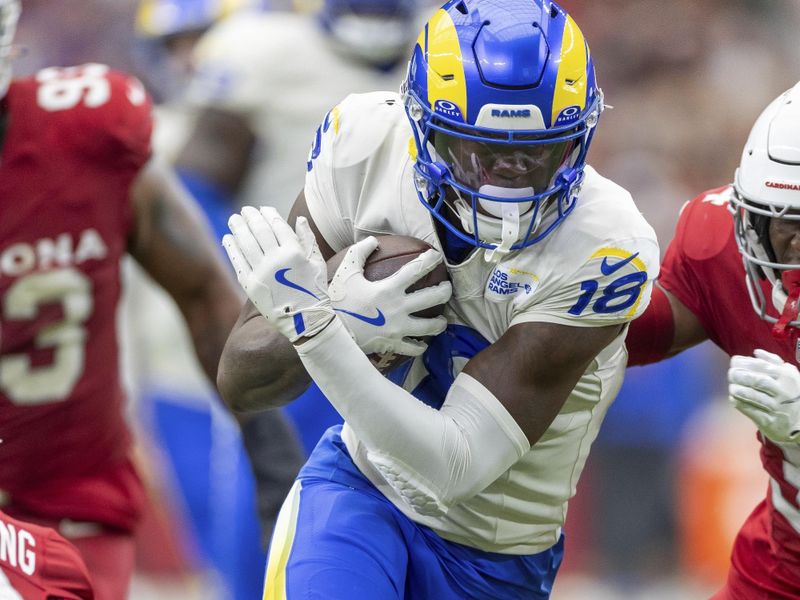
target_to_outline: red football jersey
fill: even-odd
[[[45,69],[32,78],[13,82],[0,108],[9,117],[5,140],[0,149],[0,440],[0,488],[19,510],[48,517],[99,522],[128,529],[136,519],[142,494],[141,486],[127,461],[130,438],[123,415],[123,394],[120,381],[115,317],[120,295],[120,260],[125,252],[134,223],[128,188],[150,155],[151,104],[139,81],[92,63],[81,67]]]
[[[0,511],[0,597],[6,600],[92,600],[94,595],[88,570],[77,549],[54,530],[14,519]]]
[[[736,244],[732,216],[727,208],[732,189],[728,186],[708,191],[687,204],[682,211],[673,240],[663,261],[659,283],[697,316],[711,339],[728,354],[752,355],[754,349],[761,348],[779,355],[787,362],[798,365],[798,350],[794,340],[778,340],[771,333],[771,324],[761,319],[753,309],[746,286],[744,265]],[[733,554],[733,566],[753,587],[740,591],[746,598],[749,590],[761,589],[778,598],[800,598],[800,467],[800,449],[797,445],[777,444],[759,435],[762,444],[761,457],[763,466],[770,476],[770,486],[765,503],[754,511],[738,535]],[[771,294],[769,285],[765,280],[761,282],[772,316],[778,316],[770,302]]]

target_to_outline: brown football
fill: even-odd
[[[379,243],[377,249],[368,257],[364,267],[364,275],[367,280],[372,281],[383,279],[398,271],[401,267],[432,247],[428,242],[412,237],[400,235],[384,235],[376,237]],[[391,353],[373,354],[368,357],[381,372],[388,372],[411,358],[410,357]],[[432,271],[407,289],[407,291],[413,291],[438,284],[448,280],[448,274],[445,266],[442,262]],[[347,251],[346,247],[334,255],[327,262],[328,281],[332,279]],[[419,312],[417,315],[430,318],[443,314],[444,305],[439,305]]]

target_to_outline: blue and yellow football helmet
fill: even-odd
[[[137,34],[143,37],[162,38],[188,32],[204,30],[217,21],[240,10],[265,8],[268,3],[264,0],[140,0],[136,17],[136,24]]]
[[[136,43],[133,48],[133,56],[149,90],[158,102],[165,102],[180,98],[193,74],[194,65],[193,48],[203,34],[216,23],[240,11],[266,10],[269,6],[269,0],[139,0],[136,18]]]
[[[601,89],[597,87],[592,59],[582,32],[572,18],[555,3],[544,0],[450,0],[424,26],[413,52],[403,90],[406,111],[414,129],[415,183],[421,201],[450,232],[471,245],[492,250],[486,259],[534,244],[552,232],[573,210],[582,182],[586,156],[603,104]],[[448,217],[448,206],[457,218]]]

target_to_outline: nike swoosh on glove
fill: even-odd
[[[443,332],[448,324],[444,316],[428,318],[413,315],[419,311],[446,303],[452,294],[452,287],[449,281],[411,292],[405,292],[408,288],[437,267],[443,259],[441,253],[434,249],[427,250],[384,279],[369,282],[364,275],[364,266],[368,258],[377,247],[378,243],[375,237],[367,237],[349,248],[329,285],[328,291],[331,302],[360,348],[367,354],[390,353],[416,357],[425,351],[427,344],[418,338],[437,335]],[[377,318],[371,319],[363,316],[377,314]]]
[[[298,217],[295,231],[289,226],[273,207],[263,207],[259,210],[252,207],[244,207],[239,215],[234,215],[228,220],[231,234],[225,235],[222,242],[242,288],[259,311],[284,335],[291,341],[312,337],[324,328],[335,316],[327,294],[326,265],[306,218]]]

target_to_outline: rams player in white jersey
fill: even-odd
[[[185,175],[200,179],[223,194],[236,199],[237,206],[262,203],[266,193],[286,217],[304,177],[308,143],[322,115],[348,93],[396,88],[417,27],[416,0],[325,0],[317,13],[243,11],[221,21],[207,32],[196,47],[194,57],[197,74],[187,90],[186,100],[199,111],[197,122],[176,162]]]
[[[588,47],[574,20],[550,0],[451,0],[431,18],[418,39],[401,94],[386,92],[349,96],[325,117],[312,147],[305,187],[293,210],[294,231],[273,208],[247,208],[231,218],[224,244],[250,301],[226,345],[219,380],[223,393],[249,388],[251,406],[281,404],[312,377],[346,421],[326,434],[303,469],[283,507],[271,544],[264,598],[547,598],[562,557],[565,510],[606,410],[620,387],[627,357],[623,342],[628,323],[646,308],[660,257],[655,236],[626,191],[584,164],[603,104]],[[406,234],[436,246],[385,280],[369,283],[360,268],[376,245],[373,234]],[[412,364],[384,378],[365,355],[386,351],[417,355]],[[433,268],[443,255],[452,282],[406,294],[409,283]],[[350,245],[348,253],[329,285],[323,259]],[[420,319],[413,312],[446,300],[444,318]],[[413,338],[439,333],[427,346]]]

